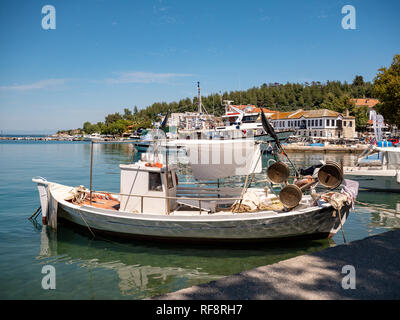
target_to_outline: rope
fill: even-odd
[[[344,232],[343,227],[341,216],[341,212],[340,214],[341,209],[340,207],[340,210],[338,210],[339,219],[341,228],[342,235],[343,237],[344,243],[347,243]]]
[[[41,206],[40,205],[38,209],[37,207],[37,210],[28,218],[29,220],[33,218],[36,218],[38,214],[39,214],[41,210]]]
[[[86,221],[83,217],[80,211],[81,210],[77,210],[79,213],[82,219],[85,223],[87,227],[93,236],[94,238],[95,236],[95,235],[89,226]]]

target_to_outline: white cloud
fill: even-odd
[[[163,73],[141,72],[119,72],[117,78],[109,78],[104,81],[107,83],[113,84],[128,83],[168,83],[171,79],[179,77],[188,77],[193,75],[191,74],[169,73]]]
[[[30,90],[41,89],[53,86],[62,85],[66,82],[66,79],[45,79],[47,80],[42,80],[29,84],[24,84],[20,85],[18,84],[7,86],[0,86],[0,90],[5,91],[11,90],[20,91],[26,91]]]

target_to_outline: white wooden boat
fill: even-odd
[[[322,198],[315,200],[309,195],[303,195],[298,205],[291,209],[285,208],[273,192],[267,188],[248,188],[245,193],[243,188],[227,187],[210,188],[199,185],[189,185],[179,184],[176,173],[176,166],[160,162],[158,156],[145,153],[140,161],[127,165],[121,165],[120,190],[119,194],[87,190],[82,187],[67,186],[48,181],[43,178],[34,178],[33,182],[37,183],[39,191],[42,210],[43,222],[53,228],[57,228],[58,219],[64,220],[87,229],[95,235],[99,233],[109,233],[125,237],[187,241],[253,241],[298,238],[321,238],[332,237],[344,224],[350,211],[351,199],[347,197],[340,207],[336,209]],[[243,165],[205,164],[192,164],[193,174],[197,179],[213,177],[217,178],[261,172],[260,149],[254,144],[250,146],[249,159],[244,159]]]
[[[345,178],[351,179],[359,182],[359,187],[363,189],[390,192],[400,192],[400,148],[392,147],[373,147],[368,149],[366,153],[361,155],[356,165],[352,167],[344,167],[343,170]]]
[[[350,206],[344,206],[339,214],[333,214],[334,209],[329,203],[322,203],[316,206],[310,206],[311,196],[304,196],[301,204],[294,210],[285,212],[281,210],[262,210],[254,212],[238,213],[223,210],[212,212],[209,203],[197,204],[200,198],[189,200],[169,199],[178,204],[169,214],[157,210],[150,210],[156,203],[168,201],[164,199],[143,197],[143,212],[134,213],[128,210],[121,210],[120,196],[113,197],[114,201],[99,201],[100,197],[105,197],[104,193],[94,193],[92,205],[86,201],[82,204],[75,204],[65,200],[74,188],[42,180],[32,179],[36,183],[48,193],[48,198],[43,200],[50,204],[50,210],[47,210],[49,222],[64,219],[85,228],[90,228],[94,235],[98,232],[114,234],[118,236],[157,239],[209,241],[238,241],[261,240],[274,240],[288,238],[310,238],[314,239],[331,237],[341,228],[340,219],[343,225],[349,213]],[[264,192],[264,189],[252,190],[260,193]],[[229,199],[220,199],[226,203]]]

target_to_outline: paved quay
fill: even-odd
[[[150,299],[177,300],[262,300],[303,299],[333,300],[342,299],[400,299],[400,230],[394,230],[360,240],[326,249],[318,252],[289,259],[270,265],[260,267],[229,276],[207,283],[187,288],[167,294],[154,297]],[[342,286],[342,279],[349,275],[349,271],[342,273],[342,268],[347,265],[352,265],[355,269],[356,288],[344,290]]]
[[[307,145],[305,146],[293,144],[289,144],[284,146],[285,151],[289,153],[292,152],[318,152],[327,153],[331,152],[336,153],[354,153],[359,154],[368,149],[368,144],[355,146],[333,145],[335,144],[324,146],[309,146]]]

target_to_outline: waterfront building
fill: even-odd
[[[282,130],[293,129],[296,135],[331,139],[350,138],[355,138],[357,135],[355,129],[355,116],[350,116],[348,110],[345,115],[334,111],[325,109],[311,110],[306,110],[300,109],[292,112],[272,112],[269,116],[274,127],[277,131]]]

